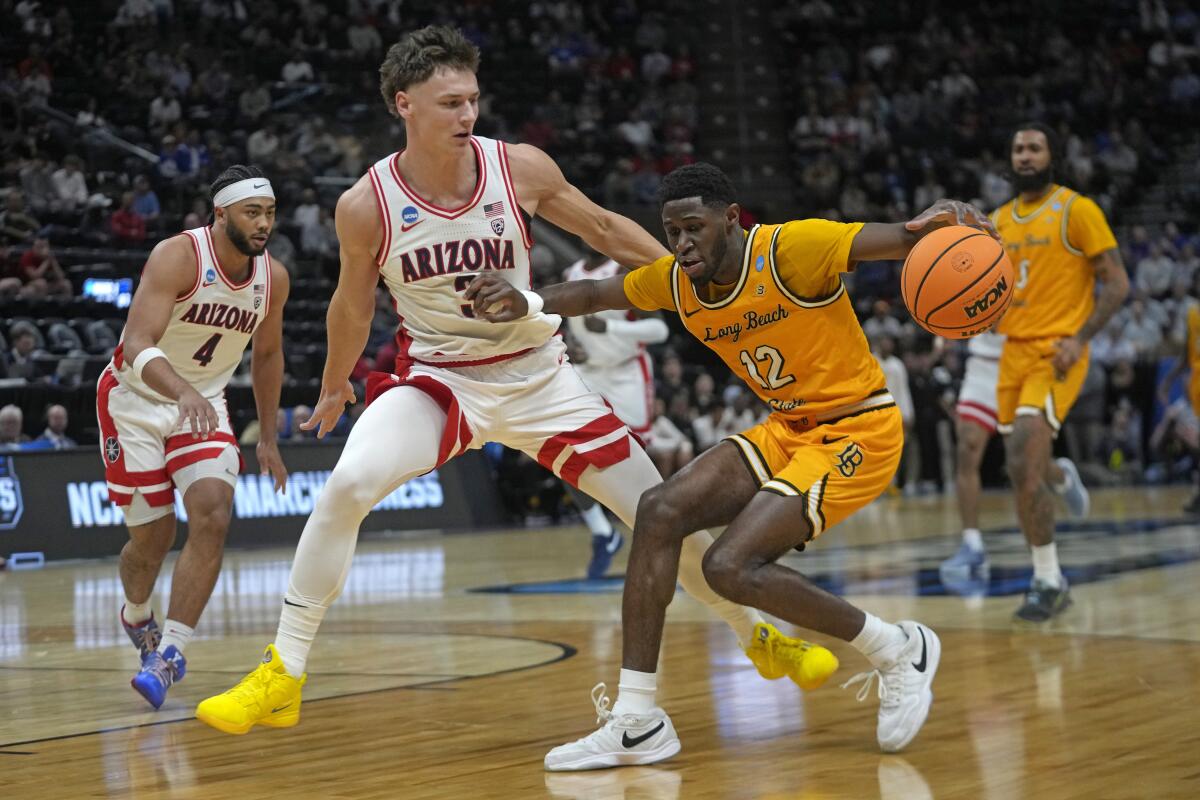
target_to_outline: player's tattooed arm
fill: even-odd
[[[544,302],[543,313],[565,316],[581,316],[612,309],[627,310],[634,307],[625,292],[623,274],[606,279],[569,281],[545,287],[538,292]],[[507,322],[523,318],[529,314],[529,301],[525,294],[496,274],[484,273],[473,280],[464,293],[464,298],[472,302],[475,315],[492,322]]]
[[[1099,254],[1092,259],[1092,265],[1102,286],[1096,298],[1093,312],[1075,335],[1059,340],[1056,345],[1056,352],[1052,359],[1052,365],[1059,376],[1063,375],[1079,360],[1087,343],[1103,328],[1122,305],[1129,293],[1129,280],[1119,251],[1114,248]]]
[[[922,236],[946,225],[965,225],[978,228],[998,240],[999,236],[989,218],[973,206],[961,201],[943,199],[936,202],[920,214],[905,223],[866,223],[853,241],[849,259],[852,262],[861,261],[903,259]]]

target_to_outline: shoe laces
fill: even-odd
[[[856,701],[861,702],[865,701],[869,694],[876,677],[878,677],[877,692],[880,702],[881,708],[891,708],[899,704],[902,693],[903,674],[901,670],[886,670],[877,668],[855,675],[840,686],[844,690],[857,683],[863,684],[856,694]]]
[[[606,684],[602,682],[594,686],[591,692],[591,696],[597,716],[597,724],[605,724],[616,717],[610,709],[611,701],[606,692]]]
[[[151,658],[147,659],[149,663],[143,663],[142,672],[152,674],[163,686],[171,686],[173,683],[177,674],[175,664],[162,658],[160,653],[154,652]]]
[[[260,705],[260,699],[266,695],[272,678],[274,674],[266,664],[262,664],[243,678],[240,682],[227,692],[230,697],[244,706],[255,705]]]

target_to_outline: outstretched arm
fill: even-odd
[[[521,144],[506,147],[519,204],[529,213],[539,215],[554,225],[579,236],[594,249],[623,265],[635,267],[650,263],[667,254],[663,245],[636,223],[625,217],[602,208],[591,201],[577,188],[568,182],[555,162],[544,152],[534,146]]]
[[[625,293],[624,276],[616,276],[601,280],[580,280],[550,285],[537,293],[519,290],[495,273],[483,273],[474,279],[464,293],[465,299],[472,302],[475,315],[491,322],[508,322],[528,316],[530,312],[530,300],[540,295],[543,313],[567,316],[580,316],[613,309],[626,310],[635,307]]]
[[[949,225],[965,225],[979,228],[998,240],[999,236],[988,216],[966,202],[942,199],[910,221],[903,223],[866,223],[852,242],[849,261],[895,260],[904,259],[908,253],[923,236],[939,228]]]

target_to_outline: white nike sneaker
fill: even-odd
[[[680,751],[681,745],[672,723],[665,711],[656,707],[646,715],[624,714],[616,715],[609,709],[610,699],[605,695],[606,685],[601,682],[592,689],[592,698],[600,728],[589,736],[553,749],[544,758],[544,768],[550,771],[569,771],[599,769],[623,766],[652,764],[668,759]]]
[[[857,701],[865,701],[875,677],[879,677],[878,692],[880,703],[877,728],[877,740],[882,751],[892,753],[900,751],[913,740],[926,720],[933,697],[931,685],[939,665],[941,648],[940,639],[930,628],[913,621],[901,621],[897,623],[908,636],[908,642],[894,663],[886,667],[858,674],[841,686],[845,688],[859,682],[865,683],[857,694]]]

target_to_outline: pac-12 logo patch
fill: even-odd
[[[13,529],[18,524],[23,512],[23,501],[20,482],[15,470],[12,457],[0,458],[0,530]]]
[[[105,452],[105,456],[109,463],[114,463],[121,457],[121,447],[116,437],[111,436],[106,438],[104,446]]]
[[[410,224],[416,221],[419,217],[419,213],[416,207],[409,205],[402,210],[402,219],[405,224]]]
[[[835,466],[842,476],[849,478],[854,475],[858,467],[862,464],[864,456],[861,450],[857,444],[852,442],[846,446],[838,456],[838,460]]]
[[[497,236],[502,235],[505,229],[505,220],[501,217],[496,217],[491,220],[490,224],[492,229]]]

